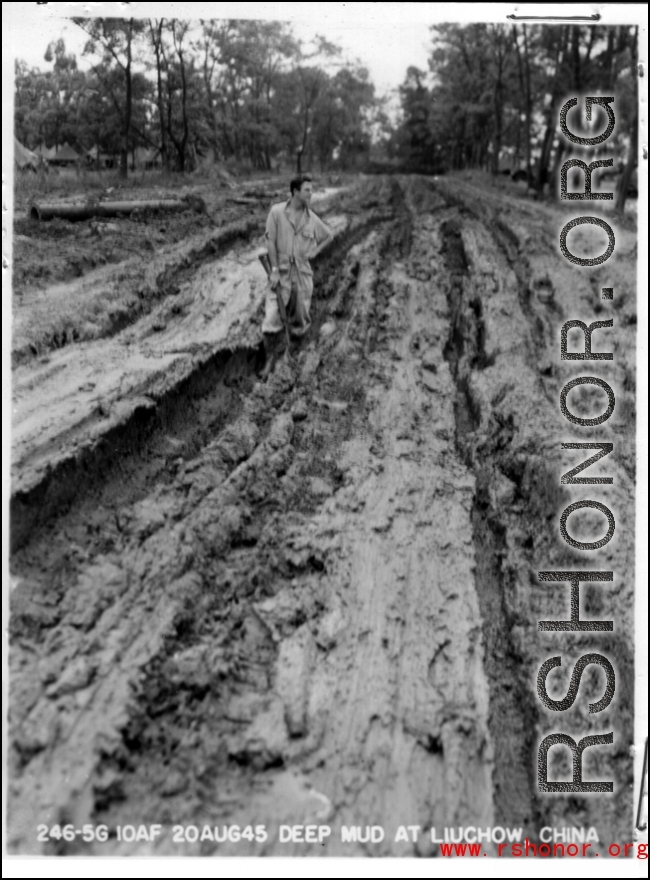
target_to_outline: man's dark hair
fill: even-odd
[[[304,182],[313,182],[312,174],[304,173],[293,178],[290,182],[290,193],[292,197],[295,191],[300,191],[300,190]]]

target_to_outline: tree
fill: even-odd
[[[272,155],[279,148],[277,118],[274,112],[276,101],[282,102],[281,85],[286,83],[285,73],[298,54],[298,44],[287,25],[279,22],[229,21],[224,23],[203,23],[203,38],[199,45],[203,54],[203,65],[207,104],[215,149],[238,158],[247,156],[255,167],[270,168]]]
[[[464,26],[446,24],[432,27],[434,44],[429,63],[433,84],[431,93],[438,109],[432,120],[432,133],[439,153],[445,155],[447,163],[453,168],[489,165],[494,174],[498,170],[504,135],[511,137],[513,115],[505,97],[511,93],[514,68],[510,37],[504,26],[479,24]],[[504,122],[507,118],[508,130],[504,132]]]
[[[620,179],[615,202],[615,211],[623,213],[634,171],[638,164],[638,78],[637,74],[638,52],[638,27],[634,27],[629,44],[629,61],[622,73],[617,80],[617,89],[616,93],[619,100],[619,112],[628,122],[626,152],[626,159]]]
[[[512,33],[517,59],[519,83],[519,90],[522,97],[525,122],[524,136],[525,148],[526,180],[529,184],[532,176],[532,158],[531,154],[532,138],[532,83],[530,53],[530,40],[526,25],[522,25],[522,45],[520,41],[517,26],[513,24]],[[516,155],[519,156],[521,148],[521,143],[518,135]]]
[[[119,132],[120,128],[120,117],[109,94],[94,71],[87,75],[86,84],[80,104],[77,130],[78,134],[77,141],[88,149],[96,149],[95,161],[97,168],[101,168],[101,152],[107,153],[112,156],[118,155],[120,148]],[[105,80],[109,81],[115,90],[119,91],[120,83],[113,81],[120,76],[115,72],[107,69],[103,73]]]
[[[433,100],[429,90],[424,86],[425,72],[411,65],[407,70],[405,82],[399,87],[403,118],[402,126],[404,134],[402,144],[406,164],[414,169],[425,170],[429,167],[433,154],[433,139],[432,124]]]
[[[155,57],[156,80],[157,88],[157,105],[161,144],[161,157],[163,166],[167,171],[169,168],[169,158],[167,142],[167,128],[165,122],[165,105],[163,89],[163,81],[164,59],[162,44],[165,19],[161,18],[156,20],[148,19],[150,45],[153,49]]]
[[[494,125],[494,133],[492,151],[491,171],[493,175],[499,174],[499,161],[501,154],[503,135],[504,103],[504,89],[506,78],[510,72],[509,63],[512,44],[510,34],[506,31],[506,26],[499,24],[488,25],[487,34],[492,46],[492,69],[490,73],[490,78],[492,82],[492,102]]]
[[[559,135],[559,112],[569,89],[584,94],[585,90],[598,90],[607,95],[615,87],[619,105],[630,95],[627,129],[615,132],[616,143],[622,150],[637,139],[636,103],[632,95],[635,87],[633,30],[628,26],[616,27],[562,25],[555,27],[475,24],[469,25],[444,24],[432,27],[432,46],[429,60],[430,86],[422,73],[410,67],[400,93],[403,117],[393,142],[406,165],[425,169],[432,156],[444,156],[448,168],[484,167],[494,173],[506,171],[521,173],[523,163],[526,177],[540,198],[548,185],[553,198],[559,195],[557,183],[562,164],[575,149]],[[621,179],[620,194],[633,173],[634,156]],[[573,125],[576,132],[581,123],[576,113]]]
[[[229,21],[221,22],[216,22],[212,20],[201,20],[202,36],[195,46],[202,54],[202,69],[207,116],[212,134],[212,145],[215,157],[225,158],[227,152],[221,129],[219,107],[217,93],[220,87],[219,78],[225,63],[226,54],[223,48],[226,44],[232,31],[233,23]]]
[[[170,58],[170,50],[165,48],[164,40],[160,42],[162,57],[166,68],[167,98],[166,118],[162,123],[176,150],[178,171],[186,171],[187,152],[190,135],[188,112],[188,80],[192,74],[192,61],[188,60],[186,38],[191,22],[172,19],[165,25],[172,40],[173,54]],[[180,100],[174,100],[177,92],[180,96]]]
[[[116,107],[121,107],[122,133],[122,144],[120,154],[120,173],[123,178],[128,177],[128,155],[132,133],[133,99],[133,65],[136,42],[145,29],[144,20],[100,18],[87,19],[74,17],[73,21],[90,37],[84,49],[84,54],[101,55],[105,66],[109,66],[112,60],[122,73],[124,85],[124,100],[120,102],[114,88],[106,78],[104,82],[114,100]],[[99,67],[93,67],[95,71],[101,79],[102,74]]]
[[[144,20],[75,18],[76,23],[88,37],[83,53],[94,58],[91,72],[78,71],[75,57],[66,53],[63,41],[53,42],[46,52],[54,70],[43,73],[19,63],[16,68],[16,131],[28,144],[72,142],[82,149],[96,148],[119,156],[122,176],[128,175],[128,156],[140,145],[159,146],[165,166],[187,171],[198,153],[210,149],[218,159],[233,158],[261,169],[271,169],[273,161],[301,152],[306,163],[318,162],[323,169],[335,162],[342,166],[356,166],[368,158],[373,132],[377,128],[376,101],[368,73],[357,63],[343,64],[340,49],[319,35],[306,45],[299,42],[288,25],[279,22],[235,21],[190,22],[163,18]]]
[[[298,112],[302,130],[300,141],[297,148],[299,159],[306,156],[310,165],[313,160],[310,137],[312,132],[312,122],[315,117],[319,101],[323,101],[330,83],[330,78],[327,72],[321,67],[313,63],[305,66],[304,61],[314,62],[318,59],[329,64],[341,55],[340,48],[319,35],[314,39],[312,48],[307,51],[301,46],[293,69],[299,85],[299,107]]]

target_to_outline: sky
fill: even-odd
[[[342,48],[346,58],[359,61],[367,67],[377,95],[392,95],[391,105],[396,105],[396,89],[404,81],[407,68],[412,64],[427,71],[431,40],[430,25],[444,21],[495,21],[507,23],[506,15],[514,13],[567,15],[566,4],[526,4],[519,7],[508,3],[485,3],[329,2],[298,4],[290,3],[244,3],[162,2],[150,3],[90,2],[86,3],[60,2],[42,4],[13,2],[3,4],[3,68],[8,67],[12,57],[21,58],[31,65],[48,69],[43,57],[49,41],[63,36],[68,51],[75,52],[83,68],[81,56],[86,36],[66,17],[76,15],[151,16],[180,17],[196,19],[214,17],[217,10],[221,18],[259,18],[291,21],[296,35],[305,42],[319,33]],[[638,21],[644,4],[599,4],[603,24],[609,24]],[[594,11],[588,4],[571,4],[575,14]]]
[[[402,83],[409,64],[427,69],[427,60],[431,39],[426,23],[406,17],[396,21],[378,9],[366,17],[330,15],[322,10],[320,15],[310,15],[310,20],[289,18],[296,36],[306,42],[319,33],[341,47],[346,58],[359,61],[367,68],[378,94],[388,94]],[[86,66],[81,57],[86,40],[85,36],[75,24],[61,16],[42,16],[40,20],[30,15],[14,20],[4,41],[9,43],[12,55],[25,61],[31,66],[47,69],[51,67],[43,58],[49,42],[60,37],[64,39],[67,51],[76,54],[81,67]],[[191,9],[203,4],[158,4],[151,11],[159,16],[163,5],[181,6],[189,9],[190,15],[198,18],[201,11]],[[278,18],[288,19],[288,5],[276,4]],[[239,17],[245,8],[247,17],[253,17],[246,8],[257,4],[239,4]],[[115,6],[118,4],[82,4],[86,6]],[[393,7],[399,4],[371,4],[376,7],[387,6]],[[309,4],[322,7],[340,4]],[[65,7],[72,4],[50,4]],[[67,14],[80,14],[75,9]],[[213,14],[217,4],[211,4]],[[219,4],[220,9],[227,4]]]

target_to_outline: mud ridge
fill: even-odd
[[[233,389],[253,376],[263,360],[263,350],[259,348],[233,351],[223,350],[196,366],[193,372],[168,393],[159,398],[143,396],[142,405],[136,408],[128,419],[103,436],[95,446],[83,450],[78,458],[66,461],[55,470],[50,470],[46,478],[30,492],[18,493],[11,499],[11,541],[13,554],[39,537],[39,530],[52,519],[64,516],[69,509],[90,499],[93,505],[100,502],[102,488],[114,481],[129,483],[129,471],[140,471],[147,468],[147,461],[157,457],[163,440],[168,439],[166,460],[191,458],[210,438],[221,419],[229,417],[240,394]],[[138,492],[165,475],[164,466],[145,481],[138,480]],[[192,424],[191,435],[172,441],[172,435],[182,435],[188,424]],[[224,395],[230,399],[228,403],[221,399]]]
[[[183,422],[187,413],[187,401],[207,394],[205,405],[210,410],[209,389],[229,375],[241,358],[241,352],[220,351],[203,362],[197,358],[190,374],[164,394],[142,388],[143,403],[125,421],[108,432],[93,446],[85,449],[75,458],[64,461],[55,468],[50,468],[41,482],[28,492],[16,493],[11,499],[11,549],[13,553],[37,537],[39,529],[49,520],[62,515],[87,495],[96,498],[99,486],[112,480],[114,471],[119,480],[124,480],[124,462],[139,461],[140,451],[157,446],[159,438],[169,433],[170,424]],[[319,291],[318,301],[327,301],[336,291],[340,300],[345,289],[340,276],[351,269],[346,268],[345,255],[373,229],[392,215],[385,210],[371,210],[352,222],[349,231],[343,239],[337,238],[331,247],[315,261],[315,281]],[[194,449],[194,455],[206,439],[199,433],[197,437],[178,445],[174,458],[187,457],[187,449]],[[251,376],[260,368],[263,351],[261,344],[256,349],[246,349],[245,357],[250,359],[247,375]],[[313,315],[313,335],[317,333],[327,314],[316,302]],[[176,283],[180,273],[191,274],[199,267],[185,260],[182,267],[174,268]],[[207,259],[210,246],[202,249],[203,258]],[[171,276],[166,274],[165,286],[169,285]],[[240,231],[233,234],[236,238],[245,234]],[[331,310],[336,313],[338,306],[334,305]],[[95,415],[102,418],[99,410]]]
[[[462,239],[460,220],[448,220],[441,226],[443,255],[450,274],[448,295],[451,317],[449,338],[443,351],[456,383],[456,443],[463,460],[476,473],[477,485],[471,516],[476,557],[476,585],[483,621],[483,634],[486,650],[485,668],[490,684],[490,728],[495,746],[495,794],[496,820],[506,826],[515,827],[519,825],[540,827],[538,812],[530,807],[535,803],[533,757],[536,710],[535,702],[520,675],[522,659],[512,642],[510,635],[514,621],[509,611],[501,561],[505,555],[505,526],[490,504],[491,464],[484,444],[479,459],[472,455],[471,440],[480,423],[480,415],[470,390],[471,371],[490,365],[485,353],[481,300],[468,296],[464,283],[470,270]],[[513,761],[513,744],[518,750]],[[530,769],[522,774],[521,767]]]
[[[365,250],[374,248],[386,210],[375,212],[370,223],[361,217],[344,247],[326,254],[318,267],[329,279],[314,304],[313,342],[296,354],[292,368],[280,362],[266,384],[243,385],[238,403],[233,403],[220,433],[165,481],[152,477],[149,495],[141,502],[119,498],[120,534],[113,543],[105,516],[95,548],[87,537],[74,542],[86,551],[79,563],[61,572],[59,585],[38,613],[28,606],[30,592],[37,601],[38,579],[31,589],[21,584],[13,604],[15,645],[41,638],[38,624],[49,640],[70,626],[94,634],[92,642],[98,645],[100,621],[140,594],[166,606],[164,635],[146,649],[129,675],[134,692],[121,709],[120,736],[87,751],[92,764],[93,815],[110,817],[126,801],[129,811],[142,808],[149,762],[170,762],[161,802],[189,804],[182,794],[190,783],[196,796],[208,799],[218,777],[222,788],[235,787],[241,801],[259,773],[280,769],[286,759],[268,743],[262,748],[237,736],[244,718],[275,705],[268,694],[279,649],[254,606],[300,578],[310,594],[328,572],[327,553],[300,532],[327,496],[346,483],[335,452],[365,420],[364,383],[360,380],[368,321],[358,303],[336,315],[341,279],[346,279],[346,294],[355,297],[359,263],[375,265]],[[182,530],[193,546],[191,569],[154,565],[159,574],[108,599],[107,583],[120,569],[161,539],[172,523],[185,523]],[[37,718],[48,711],[47,702],[31,709],[18,695],[15,702],[27,708],[16,715],[21,731],[15,767],[30,775],[57,734],[39,728]],[[170,433],[166,418],[192,418],[189,412],[173,414],[180,400],[195,391],[196,374],[155,408],[141,428],[131,425],[147,446],[155,434]],[[189,732],[209,719],[213,733],[204,764],[183,783]],[[323,613],[318,602],[286,623],[287,634]],[[226,365],[216,357],[203,370],[202,385],[210,388]],[[16,556],[16,572],[30,581],[36,574],[27,564],[35,546]],[[106,599],[82,612],[86,583]],[[255,365],[256,351],[239,353],[244,380]],[[301,716],[287,709],[290,735],[300,741]],[[127,425],[123,447],[114,454],[137,461]],[[340,325],[336,336],[319,340],[319,327],[334,319]],[[77,650],[76,664],[88,669],[88,647],[75,649],[76,636],[65,651]],[[69,523],[60,515],[56,527],[64,535],[74,529]],[[250,706],[239,720],[234,716],[233,702]],[[180,548],[170,533],[164,556]],[[245,453],[226,452],[241,440],[245,438]],[[54,684],[50,699],[67,690]],[[58,817],[71,815],[63,800]],[[377,269],[365,268],[364,285]],[[26,679],[18,675],[17,695]]]
[[[115,335],[151,311],[160,299],[178,293],[181,284],[193,275],[203,264],[219,258],[238,240],[247,238],[261,228],[262,217],[251,217],[231,223],[219,229],[205,241],[205,236],[201,236],[202,240],[197,246],[171,259],[153,280],[141,279],[134,292],[134,300],[121,308],[108,311],[102,329],[101,337],[108,338]],[[46,354],[50,350],[62,348],[86,338],[77,329],[71,328],[42,338],[38,345],[30,344],[12,351],[12,366],[14,367]]]
[[[135,699],[118,745],[103,746],[96,755],[100,762],[92,778],[96,815],[106,814],[130,792],[130,801],[137,804],[142,771],[153,756],[171,763],[163,798],[185,788],[179,780],[182,766],[174,759],[174,744],[180,735],[185,743],[194,724],[208,715],[221,731],[216,741],[225,745],[242,723],[227,719],[233,688],[254,705],[263,699],[278,650],[251,604],[278,591],[278,585],[301,575],[323,577],[328,565],[321,552],[297,541],[301,521],[319,506],[325,487],[338,485],[342,479],[331,451],[351,432],[353,422],[364,409],[358,394],[363,394],[352,371],[342,372],[336,391],[337,407],[347,400],[344,411],[321,409],[317,429],[301,416],[316,348],[301,353],[303,389],[297,398],[292,390],[298,378],[281,363],[266,384],[249,388],[241,416],[177,474],[168,488],[158,487],[151,526],[145,509],[137,515],[136,523],[146,515],[141,527],[129,522],[125,537],[116,548],[105,547],[98,565],[94,588],[99,589],[103,576],[100,560],[110,558],[112,567],[162,522],[155,513],[155,504],[171,504],[177,518],[196,518],[202,529],[190,527],[196,547],[191,573],[169,620],[169,629],[147,662],[134,671]],[[207,792],[216,776],[231,776],[243,789],[250,774],[282,765],[278,754],[244,744],[208,760],[205,772],[197,772],[198,791]],[[225,479],[212,477],[214,448],[228,450],[238,439],[238,423],[250,434],[245,457],[230,456],[236,467]],[[75,605],[74,571],[69,571],[58,607],[45,625],[48,630]],[[21,738],[21,762],[27,767],[40,750],[32,732]],[[38,637],[18,606],[14,623],[19,640]],[[206,645],[213,645],[208,675],[199,671]],[[158,597],[172,574],[150,581],[150,588]],[[251,365],[252,353],[241,353],[243,371]],[[307,493],[298,485],[299,472],[313,489]],[[281,510],[290,517],[283,524],[277,517]],[[205,375],[204,384],[209,386],[215,377]],[[208,526],[209,519],[217,518],[214,528]],[[172,410],[179,397],[166,404]],[[293,400],[293,416],[286,410]],[[300,616],[291,626],[301,626]],[[327,311],[327,300],[318,306]]]
[[[494,795],[497,822],[538,828],[561,821],[587,825],[600,822],[599,809],[612,809],[611,801],[598,807],[589,799],[578,797],[543,799],[537,793],[537,744],[554,720],[545,716],[535,696],[534,677],[541,658],[552,651],[535,631],[540,605],[544,602],[534,574],[538,567],[575,567],[576,560],[539,535],[543,524],[549,525],[543,534],[552,534],[557,512],[568,503],[569,495],[558,483],[558,466],[538,448],[540,442],[550,447],[550,436],[555,431],[557,391],[548,393],[557,380],[552,366],[554,331],[562,311],[554,299],[552,282],[527,259],[524,246],[531,234],[516,233],[496,209],[478,199],[470,212],[461,208],[467,195],[456,194],[464,220],[446,222],[442,228],[444,258],[450,273],[448,291],[451,325],[444,352],[456,384],[456,443],[460,454],[477,479],[472,514],[477,586],[486,649],[485,671],[490,683],[490,728],[495,748]],[[613,638],[608,647],[629,676],[632,663],[624,640]],[[620,778],[629,774],[620,744],[610,759],[613,773]],[[575,639],[571,654],[592,643],[588,637]],[[624,703],[625,730],[630,732],[629,704]],[[543,415],[535,411],[534,400],[544,400]],[[508,312],[511,324],[502,320]],[[509,338],[505,348],[500,337]]]
[[[308,524],[330,494],[347,484],[346,474],[337,461],[337,449],[365,425],[365,365],[356,358],[364,346],[363,323],[348,301],[355,295],[366,242],[373,234],[366,224],[346,240],[346,256],[330,252],[319,269],[330,277],[313,308],[314,333],[333,316],[355,322],[346,347],[313,344],[299,355],[299,369],[279,363],[263,390],[259,388],[247,406],[247,416],[258,422],[277,412],[291,414],[290,446],[278,450],[269,461],[261,443],[245,468],[250,471],[245,483],[238,479],[237,505],[245,510],[245,518],[224,547],[195,562],[194,570],[202,576],[202,587],[160,652],[144,668],[119,748],[104,755],[95,777],[116,780],[111,786],[95,789],[95,813],[108,821],[126,806],[129,812],[150,801],[145,786],[154,753],[170,768],[160,791],[163,821],[186,810],[188,822],[194,812],[189,793],[215,815],[243,808],[262,780],[283,769],[292,756],[304,762],[319,746],[307,730],[299,691],[289,696],[276,733],[256,739],[251,726],[261,729],[278,709],[272,691],[281,687],[276,669],[279,657],[302,631],[319,625],[328,607],[316,596],[326,586],[329,571],[328,552],[311,539]],[[257,609],[290,590],[306,593],[281,624],[281,641]],[[206,716],[210,719],[211,744],[198,733],[195,739],[200,756],[198,773],[186,767],[190,730],[204,728]],[[384,261],[394,252],[394,239],[404,239],[404,219],[379,229]],[[215,785],[225,794],[224,807],[213,801]],[[207,659],[207,646],[212,644],[221,660]],[[372,272],[373,285],[382,274],[378,265]],[[206,855],[215,849],[206,843],[201,851]],[[290,740],[283,744],[285,723]]]

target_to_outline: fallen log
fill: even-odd
[[[73,222],[89,219],[93,217],[115,217],[119,215],[128,215],[136,211],[183,211],[196,207],[188,200],[168,199],[143,201],[112,201],[65,204],[58,203],[33,203],[29,213],[30,219],[34,221],[45,221],[55,218],[62,218]]]

